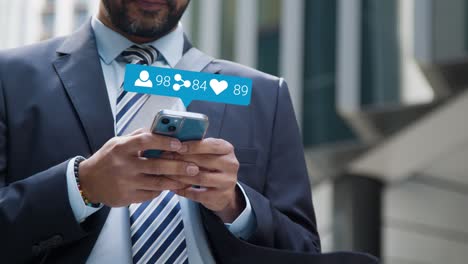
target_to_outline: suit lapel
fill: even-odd
[[[59,56],[53,64],[73,105],[79,117],[87,137],[89,146],[92,153],[96,152],[107,140],[114,136],[114,123],[110,106],[107,92],[94,37],[89,21],[75,33],[65,40],[61,47],[57,51]]]
[[[64,88],[69,97],[82,125],[87,138],[91,153],[95,153],[104,143],[114,136],[114,123],[107,92],[94,37],[89,21],[75,33],[68,37],[57,51],[59,57],[55,60],[53,64],[57,73],[61,80]],[[80,262],[84,263],[87,257],[90,253],[101,230],[107,218],[110,208],[106,206],[92,215],[82,224],[83,228],[89,232],[87,237],[82,240],[79,245],[74,248],[75,257],[80,257],[84,258]]]

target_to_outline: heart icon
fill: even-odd
[[[228,84],[227,82],[223,80],[224,81],[219,81],[215,79],[212,79],[209,84],[210,84],[210,86],[216,95],[218,95],[222,93],[222,92],[228,88]]]

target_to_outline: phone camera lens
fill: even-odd
[[[163,118],[161,121],[161,123],[166,125],[169,124],[170,120],[167,118]]]
[[[174,126],[169,126],[168,129],[170,132],[174,132],[176,129],[176,127]]]

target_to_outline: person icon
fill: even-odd
[[[150,80],[149,79],[149,75],[148,71],[144,70],[142,70],[139,75],[139,79],[136,80],[134,84],[134,86],[140,87],[144,87],[151,88],[153,87],[152,81]]]

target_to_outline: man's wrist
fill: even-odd
[[[243,197],[245,201],[245,207],[238,217],[234,221],[230,223],[225,223],[226,228],[235,236],[238,238],[245,240],[249,239],[256,229],[257,224],[256,223],[256,218],[250,200],[245,191],[243,187],[239,182],[237,185],[240,190]]]
[[[66,175],[67,181],[67,185],[68,195],[70,206],[76,219],[78,223],[81,223],[88,217],[99,210],[102,206],[98,208],[94,208],[86,205],[83,200],[78,187],[75,176],[74,170],[74,166],[76,158],[77,157],[73,157],[68,163]]]
[[[87,188],[87,183],[86,175],[88,175],[86,167],[86,159],[80,156],[78,156],[75,160],[74,170],[75,174],[75,178],[81,195],[83,200],[86,205],[94,208],[98,208],[100,205],[100,203],[96,202],[89,193],[89,188]]]
[[[245,209],[246,203],[245,199],[240,189],[236,184],[231,200],[228,204],[223,210],[213,212],[225,223],[232,223],[242,212]]]

